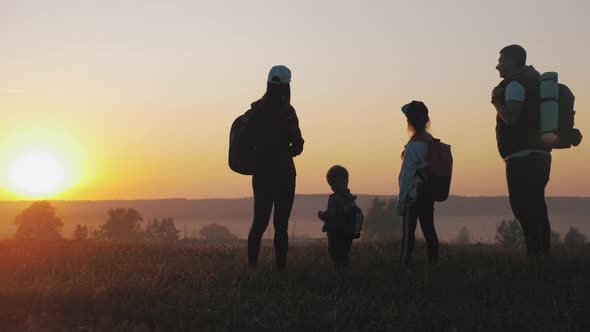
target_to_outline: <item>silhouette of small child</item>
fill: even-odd
[[[322,228],[322,232],[326,232],[328,239],[328,251],[335,268],[345,267],[350,264],[350,254],[353,238],[352,230],[348,227],[346,217],[346,209],[357,198],[353,196],[348,188],[349,174],[346,168],[336,165],[329,169],[326,176],[327,181],[334,193],[329,197],[327,211],[318,211],[318,216],[324,223]]]

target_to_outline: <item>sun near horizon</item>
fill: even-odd
[[[66,136],[55,130],[35,128],[31,130],[23,130],[20,134],[5,138],[6,147],[5,152],[0,158],[0,186],[18,199],[29,200],[49,199],[57,197],[63,192],[76,186],[83,180],[86,170],[84,166],[84,154],[76,146],[73,138]]]

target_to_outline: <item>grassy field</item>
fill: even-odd
[[[434,331],[590,331],[590,250],[587,246],[575,248],[556,248],[552,259],[526,261],[521,250],[503,250],[486,244],[462,247],[442,246],[440,265],[431,267],[425,264],[423,244],[417,244],[416,267],[402,270],[396,262],[399,249],[395,243],[355,243],[353,251],[353,267],[348,271],[332,272],[324,244],[297,245],[290,248],[288,270],[281,273],[273,272],[272,247],[263,247],[260,270],[253,272],[245,267],[245,243],[226,245],[185,244],[167,245],[91,242],[22,243],[4,240],[0,245],[0,331],[153,331],[380,331],[403,330]]]

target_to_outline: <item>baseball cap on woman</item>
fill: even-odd
[[[407,118],[414,117],[427,117],[428,115],[428,109],[425,104],[421,101],[415,101],[415,100],[410,103],[405,105],[401,108],[401,110]]]
[[[269,72],[268,78],[268,82],[270,83],[283,84],[287,84],[291,82],[291,73],[290,69],[283,65],[276,65],[271,68]]]

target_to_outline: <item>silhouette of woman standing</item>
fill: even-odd
[[[288,223],[294,201],[296,178],[296,169],[292,158],[302,153],[304,141],[302,137],[295,109],[290,105],[290,91],[291,71],[285,66],[279,65],[271,68],[269,73],[266,92],[261,99],[251,104],[250,121],[250,128],[255,149],[254,171],[252,182],[254,197],[254,216],[248,239],[248,262],[250,267],[255,268],[257,264],[262,237],[269,223],[271,212],[274,206],[273,224],[274,228],[274,244],[277,270],[284,270],[286,265],[288,246]]]
[[[434,264],[438,263],[438,251],[439,243],[434,224],[434,199],[431,188],[426,184],[428,164],[429,143],[434,139],[428,131],[430,121],[428,113],[428,109],[424,103],[419,101],[413,101],[401,108],[407,119],[408,128],[412,135],[402,154],[403,161],[399,177],[400,192],[396,206],[396,214],[403,217],[403,233],[402,242],[401,265],[411,265],[411,258],[415,240],[415,229],[419,220],[426,243],[429,263]]]

